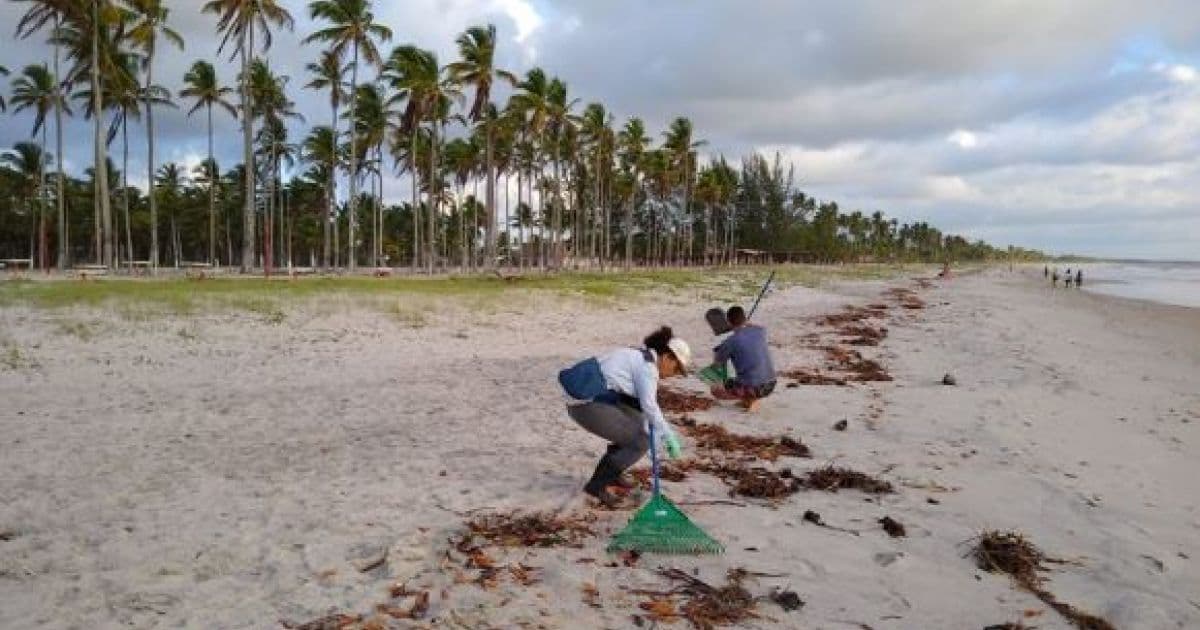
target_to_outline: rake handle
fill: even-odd
[[[652,472],[653,492],[655,496],[660,494],[659,464],[657,452],[657,447],[655,439],[654,426],[653,422],[649,422],[650,451],[652,466]]]
[[[759,293],[747,317],[747,321],[752,318],[761,300],[770,286],[777,271],[772,270],[768,278]]]

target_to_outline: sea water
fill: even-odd
[[[1152,301],[1166,304],[1200,308],[1200,261],[1170,262],[1147,262],[1120,262],[1086,263],[1079,265],[1060,264],[1056,266],[1062,274],[1069,266],[1073,273],[1080,267],[1083,271],[1083,289],[1108,295]]]

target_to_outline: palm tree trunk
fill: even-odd
[[[627,203],[625,218],[625,271],[631,270],[632,266],[633,211],[637,193],[637,178],[636,169],[634,169],[632,174],[633,178],[633,184],[631,188],[630,197]]]
[[[559,250],[561,241],[561,230],[562,220],[559,193],[561,170],[559,159],[559,144],[556,138],[553,144],[552,156],[553,170],[553,195],[550,200],[551,206],[551,226],[552,263],[555,269],[561,268],[562,258]]]
[[[125,224],[126,248],[126,253],[127,257],[130,262],[129,266],[132,271],[133,250],[132,245],[130,217],[130,209],[128,189],[128,132],[127,128],[128,116],[128,111],[122,114],[122,151],[123,155],[122,178],[122,192],[123,212]]]
[[[111,230],[112,217],[109,196],[106,158],[104,144],[102,138],[102,119],[101,82],[99,66],[100,13],[98,0],[92,0],[93,10],[91,51],[92,55],[90,65],[93,110],[95,197],[96,211],[96,251],[99,263],[111,268],[113,260],[112,241],[107,237]]]
[[[216,171],[213,152],[212,102],[207,105],[208,129],[208,166],[212,169],[209,175],[209,211],[208,262],[209,266],[217,266],[216,255],[216,232],[215,209],[215,186],[219,176]]]
[[[244,183],[242,252],[240,266],[242,273],[248,272],[254,267],[255,225],[255,173],[252,146],[253,142],[252,137],[253,120],[251,114],[251,96],[249,88],[249,68],[252,51],[253,41],[253,29],[251,24],[243,32],[241,91],[242,109],[243,154]]]
[[[332,114],[331,126],[333,143],[331,161],[329,165],[328,187],[326,193],[326,205],[322,216],[323,231],[322,265],[326,269],[330,268],[331,230],[330,220],[337,213],[335,208],[336,198],[336,174],[337,164],[336,160],[338,140],[337,126],[338,114],[338,108],[336,103],[331,106]],[[336,94],[340,86],[335,84],[330,87]]]
[[[289,270],[293,267],[293,230],[294,220],[288,198],[286,189],[283,190],[283,203],[287,226],[286,235],[286,246],[287,266]]]
[[[274,255],[273,226],[275,207],[275,188],[276,184],[275,169],[274,141],[272,138],[270,150],[265,157],[267,161],[268,176],[263,222],[263,265],[264,275],[269,277],[273,269]],[[266,123],[264,120],[264,134],[267,130]]]
[[[335,216],[332,222],[333,238],[333,265],[335,268],[340,267],[341,263],[340,250],[340,217]]]
[[[606,270],[608,265],[611,251],[611,231],[610,229],[611,217],[609,198],[611,191],[602,183],[601,195],[602,203],[601,207],[602,219],[602,226],[601,241],[602,247],[600,263],[602,271]]]
[[[458,208],[460,252],[460,273],[465,273],[467,265],[467,248],[466,233],[465,210],[466,205],[463,201],[464,189],[463,185],[459,182],[456,204]]]
[[[510,184],[510,178],[506,171],[504,180],[505,200],[504,221],[505,241],[506,249],[504,257],[505,262],[511,267],[511,254],[512,250],[510,201],[511,197],[509,188]]]
[[[232,232],[229,220],[229,214],[227,210],[223,210],[222,215],[223,213],[225,232],[225,237],[227,249],[227,253],[226,266],[232,266],[233,262]]]
[[[436,189],[440,187],[437,172],[438,152],[437,148],[438,141],[437,124],[435,120],[431,126],[431,143],[429,173],[428,207],[427,211],[428,219],[427,258],[427,271],[432,275],[437,254],[437,245],[435,221],[438,210]]]
[[[48,272],[48,261],[46,223],[46,214],[47,210],[45,166],[46,156],[46,125],[42,124],[38,171],[38,237],[39,241],[38,250],[38,263],[44,272]]]
[[[522,169],[518,166],[516,170],[517,178],[517,219],[519,239],[519,247],[518,251],[520,268],[523,273],[526,267],[525,250],[525,231],[524,216],[521,211],[522,198],[523,194],[523,184]]]
[[[60,56],[59,43],[54,43],[54,71],[55,87],[54,91],[55,101],[56,133],[56,165],[57,169],[56,192],[56,200],[58,219],[58,257],[57,266],[60,271],[64,271],[68,262],[69,240],[67,234],[67,225],[65,205],[63,158],[63,151],[62,82],[60,76]],[[56,17],[55,22],[56,32],[60,24],[60,18]]]
[[[357,97],[357,66],[359,53],[357,39],[353,46],[352,82],[350,94],[350,133],[351,145],[349,170],[350,174],[349,223],[349,268],[352,273],[356,267],[357,241],[356,227],[357,219],[356,213],[357,197],[357,135],[355,127],[356,123]]]
[[[486,219],[487,223],[485,231],[487,242],[485,249],[485,255],[487,259],[484,265],[484,269],[491,269],[496,263],[497,243],[496,218],[496,201],[495,197],[496,175],[494,168],[494,152],[493,125],[491,120],[487,117],[485,124],[485,167],[487,171],[486,180]]]
[[[413,238],[412,251],[412,269],[415,274],[420,266],[421,240],[419,198],[418,169],[416,158],[417,142],[417,129],[414,128],[411,133],[409,152],[409,168],[411,176],[412,212]]]
[[[154,57],[153,42],[148,49],[146,82],[144,98],[145,102],[148,152],[147,164],[148,178],[148,190],[151,226],[151,273],[156,275],[159,262],[157,234],[158,207],[155,192],[155,142],[153,118],[153,110],[150,91],[152,85],[153,55]],[[173,214],[175,209],[171,209]]]

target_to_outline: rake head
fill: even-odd
[[[656,493],[631,519],[625,528],[614,536],[607,549],[610,552],[633,550],[642,553],[675,554],[691,555],[724,553],[724,547],[693,523],[682,511],[663,495]]]

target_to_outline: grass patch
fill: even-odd
[[[58,333],[64,335],[73,336],[85,342],[93,340],[99,333],[101,327],[98,322],[89,322],[64,318],[56,321],[56,328]]]
[[[180,278],[135,279],[115,278],[89,282],[16,280],[0,282],[0,307],[16,305],[55,309],[80,306],[97,308],[114,307],[126,318],[139,321],[158,315],[181,315],[203,310],[237,309],[261,315],[271,324],[285,320],[284,306],[290,303],[341,296],[356,298],[377,298],[385,304],[442,297],[471,297],[474,306],[491,309],[533,293],[581,297],[591,304],[603,305],[640,295],[690,295],[697,292],[709,301],[736,301],[754,297],[769,272],[769,267],[740,267],[735,269],[639,270],[627,273],[569,272],[546,274],[535,272],[508,279],[493,276],[372,278],[362,277],[257,278],[225,277],[199,281]],[[783,265],[775,267],[779,285],[821,286],[836,281],[893,277],[914,271],[915,267],[888,265],[850,265],[828,266]]]
[[[12,371],[33,370],[39,368],[40,364],[35,360],[24,353],[16,343],[8,339],[0,340],[0,366],[7,370]]]
[[[247,312],[259,316],[263,322],[274,325],[282,324],[286,320],[286,315],[277,300],[269,297],[250,294],[252,295],[238,295],[227,297],[226,304],[234,310]]]
[[[406,303],[404,301],[396,300],[388,304],[384,309],[387,316],[403,328],[423,328],[429,324],[424,311],[412,304]]]

